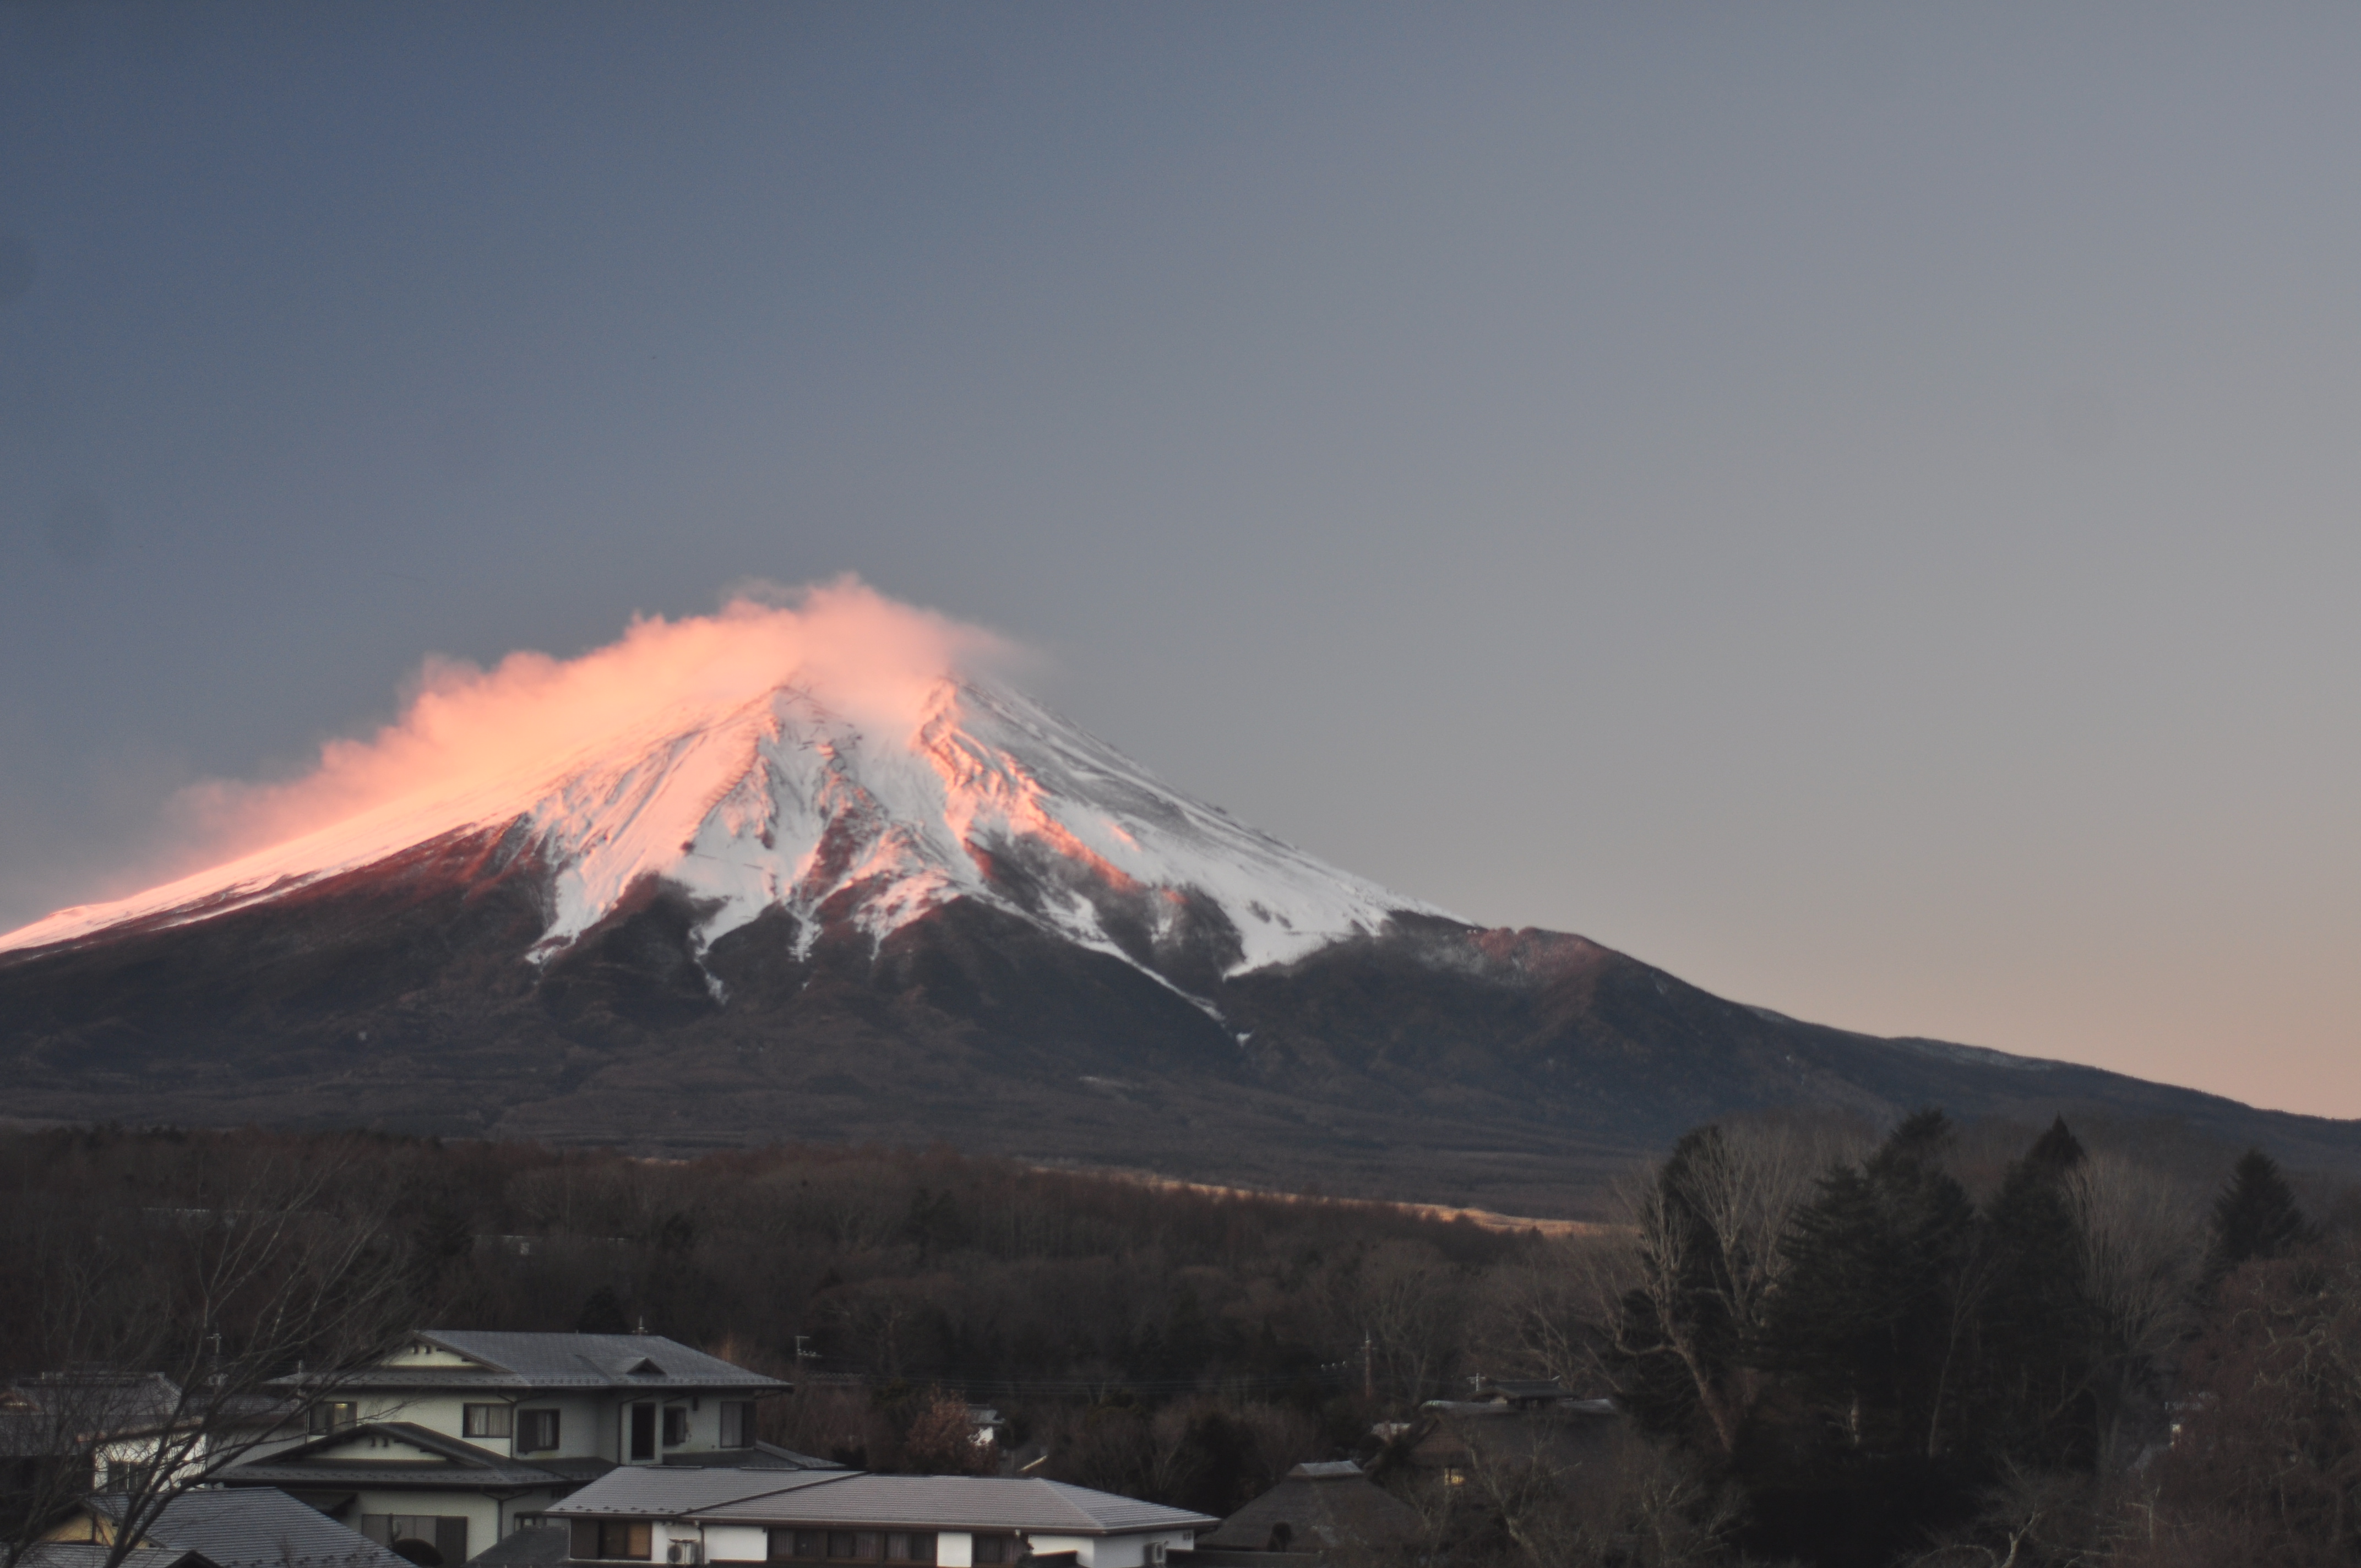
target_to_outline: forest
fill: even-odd
[[[1223,1516],[1306,1460],[1353,1456],[1418,1509],[1424,1533],[1398,1554],[1428,1564],[2149,1565],[2350,1563],[2361,1552],[2361,1203],[2352,1192],[2163,1124],[1953,1123],[1927,1111],[1883,1130],[1829,1114],[1761,1117],[1696,1129],[1620,1190],[1617,1223],[1569,1236],[1444,1221],[1383,1204],[1213,1191],[924,1149],[786,1146],[663,1161],[606,1150],[335,1134],[86,1128],[0,1133],[7,1269],[0,1272],[0,1378],[101,1364],[230,1387],[423,1326],[662,1332],[796,1384],[762,1417],[766,1440],[870,1469],[935,1470],[980,1463],[945,1431],[953,1405],[998,1409],[1005,1465]],[[1555,1378],[1570,1395],[1614,1397],[1620,1414],[1603,1441],[1468,1442],[1466,1464],[1440,1475],[1411,1451],[1447,1400],[1485,1378]]]

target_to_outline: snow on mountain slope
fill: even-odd
[[[982,899],[1092,948],[1140,962],[1110,928],[1120,919],[1159,939],[1213,904],[1236,933],[1224,968],[1233,973],[1290,960],[1354,933],[1379,929],[1393,912],[1444,913],[1339,871],[1169,789],[1116,751],[1012,691],[972,679],[945,676],[927,693],[919,721],[906,738],[864,729],[802,687],[782,685],[749,701],[689,702],[631,722],[566,756],[447,789],[428,786],[280,845],[119,902],[64,910],[0,938],[0,954],[90,939],[123,925],[181,926],[269,899],[447,836],[511,829],[524,836],[554,875],[554,916],[537,950],[555,954],[609,913],[636,881],[656,874],[712,905],[697,933],[708,943],[777,905],[798,916],[806,945],[817,937],[821,905],[877,938],[957,897]]]

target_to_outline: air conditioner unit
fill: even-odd
[[[699,1541],[676,1541],[667,1543],[666,1563],[675,1565],[692,1565],[702,1564],[704,1561],[703,1544]]]
[[[1146,1563],[1148,1568],[1164,1568],[1168,1562],[1168,1542],[1162,1540],[1152,1540],[1146,1543]]]

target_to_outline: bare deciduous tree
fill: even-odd
[[[1630,1314],[1610,1309],[1599,1320],[1617,1326],[1618,1348],[1625,1356],[1675,1357],[1693,1386],[1721,1453],[1733,1453],[1741,1426],[1764,1390],[1762,1376],[1701,1341],[1701,1324],[1740,1346],[1754,1342],[1787,1264],[1780,1244],[1824,1171],[1860,1154],[1867,1137],[1850,1119],[1795,1118],[1737,1121],[1684,1139],[1683,1153],[1642,1185],[1625,1189],[1631,1290],[1644,1305],[1651,1333],[1645,1341],[1631,1338]]]
[[[98,1487],[115,1498],[105,1568],[119,1568],[170,1503],[214,1471],[301,1430],[304,1398],[335,1390],[343,1369],[384,1350],[407,1325],[413,1283],[407,1255],[388,1219],[388,1195],[359,1190],[334,1162],[306,1168],[265,1160],[215,1203],[201,1209],[90,1211],[33,1218],[51,1331],[43,1348],[66,1368],[18,1385],[16,1445],[42,1462],[18,1467],[0,1568],[15,1568],[27,1548]]]
[[[1413,1408],[1439,1387],[1459,1337],[1458,1329],[1466,1315],[1467,1283],[1465,1273],[1422,1243],[1389,1242],[1371,1250],[1358,1269],[1356,1311],[1387,1386]]]
[[[1544,1443],[1528,1447],[1470,1443],[1462,1484],[1428,1486],[1419,1500],[1430,1538],[1419,1560],[1504,1555],[1543,1568],[1697,1568],[1722,1561],[1741,1510],[1737,1489],[1710,1476],[1694,1459],[1626,1429],[1602,1445],[1586,1445],[1578,1454]]]
[[[1489,1345],[1521,1365],[1571,1388],[1593,1387],[1605,1381],[1600,1325],[1612,1320],[1617,1303],[1637,1280],[1632,1237],[1618,1233],[1575,1235],[1548,1243],[1533,1263],[1503,1272],[1494,1295],[1495,1317],[1487,1326]]]
[[[2085,1295],[2100,1320],[2101,1339],[2091,1368],[2093,1397],[2098,1400],[2102,1468],[2117,1470],[2135,1456],[2123,1451],[2125,1412],[2158,1363],[2185,1334],[2192,1320],[2191,1293],[2204,1243],[2199,1208],[2189,1192],[2162,1174],[2110,1152],[2089,1156],[2067,1176],[2067,1192],[2082,1238]]]

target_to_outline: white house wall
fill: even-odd
[[[351,1395],[359,1422],[409,1422],[530,1464],[537,1458],[599,1457],[622,1464],[625,1452],[624,1425],[630,1407],[644,1402],[657,1405],[657,1454],[715,1451],[720,1441],[720,1409],[725,1398],[753,1403],[745,1395],[643,1396],[612,1393],[519,1398],[506,1390],[475,1392],[361,1390]],[[559,1448],[523,1453],[515,1448],[516,1411],[554,1409],[560,1413]],[[465,1407],[469,1404],[507,1404],[511,1409],[511,1438],[469,1437],[465,1434]],[[687,1417],[686,1441],[668,1445],[663,1442],[663,1410],[682,1409]],[[310,1434],[299,1431],[290,1441],[302,1442]]]
[[[1169,1552],[1184,1552],[1191,1549],[1194,1531],[1162,1531],[1105,1537],[1083,1543],[1077,1556],[1078,1568],[1139,1568],[1147,1562],[1148,1543],[1161,1540]],[[1067,1550],[1064,1544],[1045,1547],[1038,1543],[1046,1538],[1034,1537],[1036,1552]]]
[[[766,1527],[713,1525],[706,1527],[704,1533],[705,1554],[708,1562],[731,1562],[762,1563],[768,1559],[768,1531]]]
[[[411,1393],[398,1392],[361,1392],[353,1397],[359,1422],[409,1422],[456,1436],[462,1431],[463,1404],[472,1401],[437,1392]]]
[[[1074,1552],[1078,1568],[1145,1568],[1149,1542],[1161,1541],[1169,1552],[1188,1552],[1192,1545],[1193,1530],[1140,1532],[1106,1537],[1070,1536],[1034,1531],[1024,1532],[1031,1552],[1043,1555]],[[708,1563],[759,1563],[768,1561],[768,1526],[698,1525],[686,1519],[651,1520],[653,1561],[661,1564],[666,1558],[666,1548],[674,1542],[699,1543]],[[936,1568],[973,1568],[973,1536],[967,1531],[938,1530]],[[870,1525],[848,1523],[829,1528],[870,1529]],[[530,1510],[522,1503],[511,1509],[511,1516]]]
[[[617,1425],[610,1402],[593,1396],[536,1398],[518,1404],[517,1409],[556,1409],[559,1413],[559,1446],[554,1450],[516,1453],[513,1434],[510,1440],[462,1439],[507,1453],[527,1464],[544,1459],[594,1457],[617,1460]],[[449,1429],[456,1436],[459,1428]]]

